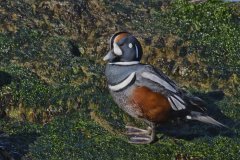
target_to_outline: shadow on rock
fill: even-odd
[[[24,133],[12,135],[7,135],[4,133],[0,133],[0,159],[2,158],[8,160],[14,159],[15,160],[20,160],[27,152],[28,154],[29,145],[35,141],[39,135],[36,133]]]
[[[12,82],[12,77],[9,73],[2,71],[0,71],[0,90],[2,86],[9,84]]]
[[[205,101],[207,105],[206,106],[208,115],[220,122],[229,127],[230,129],[222,127],[219,127],[204,123],[196,121],[184,120],[176,120],[172,122],[168,122],[165,124],[159,126],[158,129],[159,133],[162,133],[171,137],[179,138],[187,140],[192,140],[199,137],[206,137],[204,136],[212,137],[220,135],[222,136],[233,137],[237,136],[231,128],[237,127],[236,126],[237,122],[224,115],[217,105],[214,103],[221,100],[224,98],[224,93],[221,91],[212,91],[214,92],[202,93],[194,93],[194,95],[199,97]]]
[[[0,71],[0,89],[5,85],[7,85],[11,83],[12,81],[12,76],[6,72],[2,71]],[[9,101],[7,100],[3,100],[1,96],[0,98],[0,118],[3,118],[7,116],[5,109],[6,111],[6,103],[9,103],[5,101]],[[9,95],[6,95],[6,99],[9,99]]]
[[[12,156],[10,154],[7,150],[4,149],[6,148],[0,147],[0,160],[13,160]]]

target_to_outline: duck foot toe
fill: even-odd
[[[142,136],[139,135],[137,136],[130,137],[129,142],[129,143],[136,144],[149,144],[155,140],[150,137],[152,136],[140,135]]]
[[[156,139],[155,130],[153,128],[149,127],[146,130],[144,129],[139,128],[131,126],[126,126],[127,131],[126,134],[129,138],[129,143],[136,144],[148,144],[152,143]]]
[[[127,131],[124,133],[127,135],[142,135],[145,134],[143,135],[149,134],[147,135],[151,134],[151,130],[150,126],[147,130],[139,128],[132,126],[127,125],[126,127]]]

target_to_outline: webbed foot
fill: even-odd
[[[150,127],[149,126],[146,130],[131,126],[126,125],[128,126],[126,126],[127,131],[126,134],[129,138],[129,143],[138,144],[149,144],[155,141],[156,139],[155,127],[154,126]]]

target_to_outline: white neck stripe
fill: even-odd
[[[131,61],[129,62],[113,62],[108,64],[121,65],[133,65],[141,63],[138,61]]]

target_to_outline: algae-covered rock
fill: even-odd
[[[26,0],[6,1],[0,0],[0,118],[0,156],[11,157],[15,159],[133,159],[239,159],[239,138],[240,126],[239,122],[240,104],[238,99],[240,91],[240,71],[239,44],[240,40],[239,15],[239,3],[225,3],[221,1],[208,1],[200,3],[190,3],[186,0],[122,1],[90,0],[44,0]],[[133,33],[142,43],[144,54],[142,62],[153,64],[188,90],[206,100],[210,114],[218,120],[229,126],[229,130],[192,122],[175,121],[159,126],[158,133],[159,141],[150,145],[136,145],[128,144],[124,134],[125,124],[129,123],[145,127],[145,125],[131,118],[118,108],[109,95],[104,75],[104,63],[102,59],[109,48],[108,40],[115,32],[123,30]],[[209,92],[213,90],[218,92]]]

